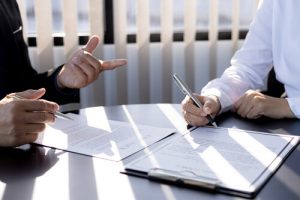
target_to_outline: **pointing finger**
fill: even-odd
[[[116,68],[117,67],[127,64],[127,60],[125,59],[112,59],[114,60],[100,61],[101,63],[102,61],[102,70],[111,70]]]

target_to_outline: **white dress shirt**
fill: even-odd
[[[231,66],[225,70],[221,77],[211,81],[202,89],[201,95],[214,95],[218,96],[222,107],[222,112],[231,108],[232,104],[238,100],[248,89],[260,89],[265,83],[264,81],[273,65],[275,70],[277,80],[284,84],[288,102],[291,109],[297,118],[300,118],[300,11],[300,0],[262,0],[256,16],[250,26],[249,32],[241,49],[236,52],[231,61]]]

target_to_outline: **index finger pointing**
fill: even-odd
[[[114,60],[99,61],[101,62],[102,70],[111,70],[116,68],[117,67],[127,64],[127,60],[125,59],[112,59]]]

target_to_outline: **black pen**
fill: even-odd
[[[199,108],[202,108],[202,104],[201,103],[198,99],[198,98],[195,97],[192,92],[189,88],[186,83],[182,81],[180,77],[176,74],[174,74],[173,77],[174,78],[177,85],[183,93],[183,94],[188,95]],[[211,116],[212,115],[207,115],[206,117],[213,126],[217,128],[217,125],[215,121]]]

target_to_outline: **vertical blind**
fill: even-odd
[[[89,17],[90,31],[90,35],[97,35],[101,38],[105,37],[104,36],[104,4],[104,0],[90,0],[86,2],[89,4]],[[101,105],[105,105],[105,98],[102,98],[105,96],[104,79],[102,78],[98,78],[93,84],[88,86],[80,91],[81,98],[81,104],[87,106],[93,106],[97,104]],[[103,58],[104,52],[103,47],[103,43],[100,43],[93,52],[93,55],[98,58]],[[78,44],[78,36],[76,40]],[[76,2],[71,1],[75,4]]]
[[[160,58],[156,59],[152,53],[153,45],[150,37],[151,33],[150,26],[150,0],[136,0],[136,43],[130,45],[127,40],[128,34],[127,10],[128,6],[127,1],[123,0],[113,0],[113,37],[114,39],[112,56],[118,58],[133,58],[132,54],[136,54],[136,61],[137,65],[136,70],[137,78],[132,80],[129,68],[134,64],[134,61],[129,59],[127,67],[120,68],[112,72],[116,76],[114,86],[107,86],[108,78],[105,74],[101,74],[98,80],[91,85],[81,90],[82,106],[136,103],[152,103],[151,98],[157,91],[159,98],[155,101],[164,102],[174,102],[174,94],[172,75],[175,70],[174,66],[179,64],[174,62],[178,56],[183,56],[181,76],[184,78],[193,91],[196,89],[195,80],[198,76],[195,69],[200,66],[195,61],[197,57],[195,47],[196,42],[197,24],[197,0],[185,0],[183,10],[184,14],[183,41],[183,54],[179,55],[175,54],[174,29],[174,0],[168,0],[158,1],[161,3],[157,7],[160,11],[160,42],[154,46],[159,49]],[[36,29],[36,50],[38,57],[38,71],[45,71],[54,66],[54,55],[55,48],[53,44],[52,11],[51,13],[52,0],[34,0],[34,6]],[[61,62],[65,62],[72,52],[79,48],[78,39],[79,35],[78,30],[77,2],[73,0],[63,0],[62,14],[64,34],[63,35],[63,46],[64,58]],[[209,0],[209,8],[208,45],[208,62],[209,64],[207,77],[210,79],[217,77],[217,67],[219,23],[219,0]],[[86,1],[89,5],[89,19],[90,31],[89,35],[98,34],[100,38],[104,38],[105,28],[105,19],[104,14],[105,0],[90,0]],[[231,50],[232,54],[238,49],[240,28],[239,25],[241,0],[232,0]],[[22,0],[17,0],[20,8],[23,21],[25,41],[27,38],[27,28],[26,1]],[[98,58],[112,57],[107,55],[107,45],[102,42],[93,53]],[[115,99],[114,104],[107,100],[112,92]],[[152,68],[157,61],[161,62],[154,73]],[[253,16],[259,3],[259,0],[255,0]],[[136,100],[131,100],[131,93],[136,93]],[[133,92],[132,86],[138,89]],[[154,80],[158,85],[151,83]],[[152,87],[160,87],[157,90]]]
[[[161,17],[161,37],[162,59],[162,67],[163,65],[162,72],[161,80],[162,84],[162,100],[165,102],[172,102],[172,89],[171,91],[172,86],[171,81],[167,78],[163,78],[166,77],[172,77],[173,53],[172,49],[173,35],[173,1],[171,0],[163,0],[165,1],[161,1],[160,9]]]

